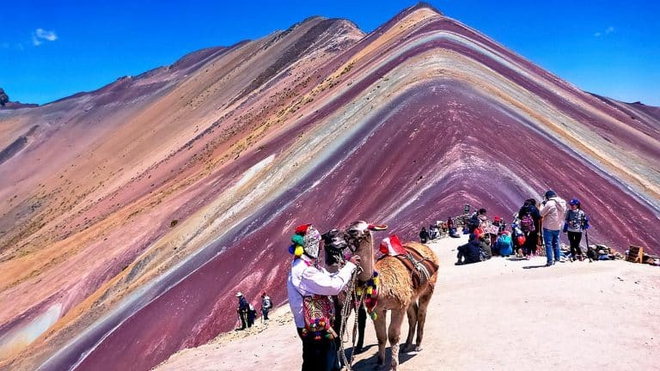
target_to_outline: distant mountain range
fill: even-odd
[[[657,254],[660,243],[660,108],[619,102],[584,92],[483,35],[423,3],[403,11],[368,35],[346,20],[314,17],[260,39],[191,53],[172,65],[122,78],[98,90],[69,97],[42,106],[0,110],[0,303],[0,368],[16,370],[148,370],[182,348],[202,344],[235,325],[235,292],[239,290],[256,303],[260,292],[267,291],[278,305],[286,300],[285,280],[291,259],[288,248],[294,227],[313,222],[322,232],[358,219],[388,224],[391,232],[406,240],[416,239],[420,227],[462,213],[465,203],[510,221],[527,197],[540,198],[550,188],[564,198],[578,197],[591,220],[589,243],[605,244],[622,252],[632,243]]]

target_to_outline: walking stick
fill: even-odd
[[[587,246],[587,250],[586,254],[589,260],[589,262],[593,262],[593,261],[589,253],[590,252],[590,248],[588,238],[587,219],[584,215],[582,216],[581,225],[584,230],[585,236],[585,241]]]
[[[589,262],[593,262],[593,261],[589,253],[590,248],[588,238],[588,230],[585,229],[585,239],[587,247],[587,257],[589,258]]]

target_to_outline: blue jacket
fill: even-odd
[[[239,296],[239,305],[238,310],[241,312],[247,312],[249,308],[249,305],[245,297],[241,296],[240,298]]]

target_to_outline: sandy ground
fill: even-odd
[[[441,239],[431,245],[441,259],[438,283],[429,308],[422,352],[400,355],[402,370],[640,370],[660,370],[660,268],[622,261],[568,262],[545,268],[545,257],[536,257],[529,261],[496,257],[486,262],[465,266],[455,266],[455,248],[467,239]],[[200,347],[181,351],[159,366],[155,370],[253,370],[286,371],[301,369],[301,343],[297,337],[288,305],[278,309],[268,324],[259,323],[248,331],[225,334]],[[367,351],[355,357],[352,369],[357,370],[373,370],[376,366],[377,345],[372,323],[368,323],[365,342]],[[352,339],[345,338],[345,348],[351,349]],[[402,331],[404,342],[408,325],[404,323]]]

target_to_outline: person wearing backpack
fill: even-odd
[[[536,251],[539,236],[541,215],[536,205],[536,201],[534,198],[530,198],[525,201],[518,214],[519,223],[518,224],[525,237],[525,241],[522,247],[524,257],[529,260]]]
[[[264,321],[268,321],[269,319],[268,317],[269,311],[272,307],[272,301],[270,297],[265,293],[267,292],[263,292],[261,297],[261,301],[262,305],[261,304],[262,317]]]
[[[295,256],[287,279],[287,288],[289,305],[293,314],[298,335],[302,342],[302,371],[336,371],[340,368],[335,339],[337,335],[331,326],[334,319],[334,305],[331,296],[336,295],[345,290],[360,262],[360,256],[354,255],[334,274],[319,266],[318,261],[321,235],[312,224],[304,224],[296,228],[289,251]]]
[[[588,219],[583,210],[581,210],[581,202],[576,198],[572,198],[569,203],[571,207],[566,214],[563,232],[567,234],[570,246],[570,250],[573,261],[578,259],[583,261],[582,249],[581,251],[580,244],[583,231],[589,228]]]
[[[551,266],[560,261],[561,253],[559,245],[559,235],[562,227],[566,212],[566,201],[556,195],[555,191],[549,190],[545,194],[545,199],[540,210],[540,214],[543,219],[543,227],[542,232],[546,250],[546,255],[547,261],[546,266]]]
[[[503,231],[499,236],[496,241],[496,247],[500,255],[506,258],[513,254],[513,242],[509,231]]]

